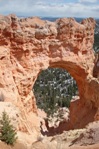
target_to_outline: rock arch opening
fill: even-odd
[[[42,109],[46,112],[48,117],[51,116],[53,117],[56,112],[57,112],[59,108],[64,108],[62,107],[69,108],[70,106],[70,101],[78,95],[78,88],[76,82],[73,78],[66,70],[58,68],[49,68],[47,69],[42,71],[39,75],[35,83],[33,88],[34,94],[36,98],[36,103],[38,107],[38,108]],[[57,118],[59,117],[57,113]]]
[[[87,108],[83,99],[81,100],[80,96],[79,95],[79,89],[76,82],[73,78],[66,70],[67,69],[59,68],[55,68],[55,66],[53,64],[54,68],[49,68],[45,70],[41,71],[41,73],[38,73],[38,77],[35,83],[33,88],[35,97],[36,97],[36,101],[38,108],[43,109],[47,114],[45,121],[45,124],[47,128],[47,131],[44,132],[42,128],[43,124],[41,127],[40,125],[42,134],[51,135],[62,133],[64,130],[77,129],[85,127],[88,123],[94,120],[94,116],[96,112],[96,108],[92,107],[88,109]],[[78,77],[77,77],[80,82],[80,76],[77,72]],[[70,66],[70,73],[71,71],[72,70]],[[91,115],[88,117],[89,112]],[[65,109],[69,108],[69,111]],[[68,117],[66,117],[64,119],[64,115]],[[54,121],[53,122],[50,123],[50,121]],[[52,123],[54,124],[51,125],[51,123]],[[73,99],[75,100],[70,100]]]
[[[79,98],[78,95],[78,89],[76,81],[73,78],[67,71],[61,68],[49,68],[47,69],[40,72],[42,73],[39,74],[37,79],[33,87],[33,90],[36,100],[37,107],[41,110],[42,110],[46,113],[45,122],[45,126],[47,129],[47,131],[45,132],[43,131],[42,126],[40,126],[42,131],[41,130],[42,134],[50,135],[54,135],[54,133],[60,133],[57,131],[59,128],[59,126],[60,124],[65,122],[66,124],[69,120],[69,116],[70,110],[69,112],[70,104],[71,100],[76,100]],[[66,129],[64,127],[62,131]]]

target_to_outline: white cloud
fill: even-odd
[[[59,3],[59,0],[48,0],[50,1],[44,0],[25,0],[21,2],[20,0],[0,0],[0,13],[3,14],[16,13],[17,15],[24,16],[45,16],[62,17],[99,17],[99,5],[98,5],[94,3],[90,6],[91,5],[86,5],[83,3],[76,3],[72,2],[66,3]],[[89,0],[78,0],[80,1],[78,2],[82,1],[82,2],[86,1],[88,2]],[[93,1],[95,2],[97,0],[91,0],[89,1]]]
[[[99,0],[79,0],[80,3],[95,3]]]

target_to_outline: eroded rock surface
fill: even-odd
[[[54,149],[98,149],[99,147],[99,120],[98,122],[94,122],[89,124],[86,128],[82,129],[78,129],[67,131],[66,131],[60,135],[57,135],[53,137],[46,137],[41,140],[39,140],[33,143],[31,147],[31,149],[40,149],[38,148],[44,149],[42,148],[47,149],[49,148]]]
[[[94,62],[95,60],[93,49],[94,37],[94,33],[95,21],[91,18],[83,20],[80,24],[76,22],[73,18],[65,18],[59,19],[54,22],[44,21],[37,18],[26,18],[20,19],[13,15],[7,16],[0,16],[0,91],[2,96],[2,93],[4,97],[3,101],[10,101],[18,105],[22,113],[23,117],[28,123],[31,131],[33,126],[32,124],[33,122],[32,112],[37,112],[36,101],[32,91],[33,86],[38,76],[41,71],[50,67],[60,67],[65,69],[73,76],[76,81],[78,86],[80,99],[76,102],[71,105],[71,114],[70,116],[71,120],[69,128],[80,127],[85,125],[84,121],[86,120],[91,111],[92,116],[93,117],[89,116],[91,122],[93,120],[97,110],[99,106],[99,82],[98,77],[93,77],[93,71],[95,64]]]

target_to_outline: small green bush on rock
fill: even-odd
[[[0,140],[10,145],[14,145],[15,141],[16,143],[17,138],[16,134],[17,136],[17,134],[13,126],[12,124],[11,126],[11,122],[9,118],[9,117],[5,111],[2,113],[2,116],[0,120]]]

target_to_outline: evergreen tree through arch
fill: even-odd
[[[34,88],[34,93],[35,95],[38,108],[42,109],[46,112],[48,116],[53,116],[53,115],[57,110],[60,107],[65,107],[69,108],[72,97],[76,95],[78,91],[77,85],[75,80],[71,76],[68,72],[63,69],[57,68],[48,68],[47,70],[43,70],[39,75],[35,83]]]

